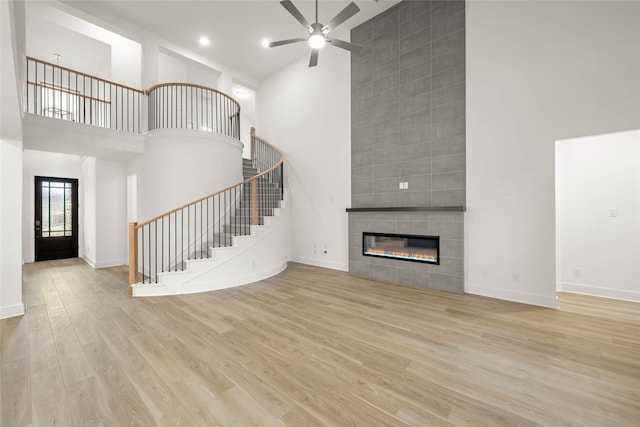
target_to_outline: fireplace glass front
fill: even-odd
[[[439,264],[439,236],[406,235],[398,234],[379,233],[363,232],[363,256],[369,256],[380,257],[435,264]]]

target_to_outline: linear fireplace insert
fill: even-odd
[[[369,256],[380,257],[435,264],[439,264],[439,236],[412,235],[381,233],[363,232],[363,242],[362,247],[364,256]]]

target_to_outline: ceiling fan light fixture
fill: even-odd
[[[358,52],[362,49],[361,45],[337,39],[327,37],[328,33],[360,11],[359,7],[352,1],[347,6],[325,25],[318,22],[318,0],[315,0],[315,22],[311,24],[303,16],[291,0],[283,0],[279,2],[303,27],[309,31],[309,38],[301,37],[273,42],[268,43],[270,47],[280,46],[303,41],[307,41],[312,50],[309,65],[309,67],[317,67],[319,50],[327,43],[339,48],[354,52]]]
[[[323,47],[325,45],[326,41],[324,36],[320,34],[315,34],[310,36],[308,41],[311,48],[315,49],[319,49]]]

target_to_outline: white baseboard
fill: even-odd
[[[96,264],[94,260],[87,255],[85,254],[81,254],[83,255],[79,257],[81,258],[90,266],[95,269],[96,268]]]
[[[336,270],[348,272],[348,263],[346,264],[327,261],[322,260],[314,258],[300,257],[292,257],[291,261],[309,265],[331,269]]]
[[[511,290],[499,289],[471,283],[465,283],[465,293],[483,296],[516,302],[549,308],[558,309],[558,304],[556,295],[550,296],[533,294]]]
[[[559,291],[582,294],[593,296],[630,301],[635,302],[640,302],[640,292],[629,291],[592,286],[573,283],[562,282],[558,282],[557,289]]]
[[[118,266],[124,265],[128,265],[128,260],[110,260],[97,262],[84,253],[81,257],[84,261],[94,269],[98,269],[102,268]]]
[[[126,260],[106,260],[108,261],[104,261],[96,262],[94,268],[98,269],[101,268],[113,267],[117,266],[128,265],[128,261]]]
[[[24,303],[15,304],[15,305],[0,307],[0,319],[4,319],[12,317],[24,315],[25,311]]]

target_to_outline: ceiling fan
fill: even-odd
[[[284,0],[279,3],[299,22],[308,30],[310,36],[278,41],[269,43],[269,47],[274,47],[303,41],[307,41],[312,49],[309,67],[317,66],[319,49],[328,43],[340,48],[348,50],[352,52],[359,52],[364,46],[337,39],[326,37],[329,32],[350,18],[360,11],[359,7],[353,2],[348,5],[324,26],[318,22],[318,0],[315,3],[315,22],[311,25],[290,0]]]

